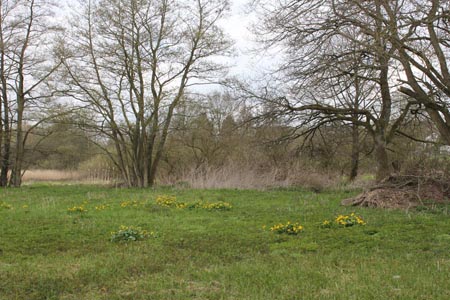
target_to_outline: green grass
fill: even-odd
[[[180,190],[172,189],[142,190],[114,189],[91,186],[66,186],[33,185],[18,189],[0,190],[0,200],[12,205],[15,209],[0,209],[0,299],[265,299],[450,299],[450,220],[447,206],[410,212],[344,207],[338,205],[342,199],[354,195],[346,192],[328,192],[319,194],[295,189],[262,191],[216,190]],[[175,195],[179,201],[192,202],[197,200],[230,202],[234,207],[228,211],[213,211],[164,208],[154,205],[154,199],[160,194]],[[120,225],[134,225],[156,233],[157,237],[138,242],[110,243],[110,232],[118,229]],[[354,211],[369,223],[359,227],[322,229],[318,225],[324,220]],[[277,235],[261,227],[289,221],[303,224],[306,230],[297,236]],[[120,203],[127,200],[149,201],[145,207],[120,207]],[[84,203],[89,212],[82,214],[68,214],[67,208]],[[94,206],[109,203],[109,209],[96,211]]]

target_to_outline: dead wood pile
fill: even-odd
[[[422,206],[439,203],[448,203],[450,196],[450,182],[444,180],[415,176],[394,176],[368,189],[361,194],[353,198],[343,200],[341,205],[352,206],[356,206],[406,209],[418,206]]]

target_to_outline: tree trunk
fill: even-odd
[[[358,127],[357,125],[353,125],[352,130],[352,139],[351,160],[351,167],[350,171],[349,180],[352,181],[356,178],[358,174],[359,162],[359,156],[360,152],[359,145],[360,141],[359,140],[359,132]]]
[[[16,142],[15,140],[16,148],[15,150],[16,154],[15,159],[11,175],[10,185],[14,187],[20,187],[22,183],[22,169],[24,154],[23,120],[24,104],[25,99],[23,95],[18,95],[18,103],[17,114],[18,116],[17,121],[17,125]]]
[[[149,174],[148,181],[148,187],[153,187],[155,183],[157,171],[157,168],[159,163],[159,159],[154,159],[152,163],[152,167]]]
[[[376,172],[376,181],[379,182],[387,178],[391,175],[391,171],[389,162],[387,149],[386,146],[386,142],[383,136],[379,134],[378,134],[374,137],[375,149],[375,156],[377,169]]]
[[[0,186],[5,188],[8,184],[8,176],[10,164],[11,133],[10,129],[9,114],[9,106],[7,94],[5,89],[6,85],[6,80],[2,79],[2,85],[3,89],[2,93],[3,103],[2,102],[3,108],[3,115],[2,130],[1,141],[0,148],[1,146],[0,177]],[[0,114],[0,119],[2,117]]]
[[[4,131],[5,137],[4,135],[3,146],[3,150],[1,163],[0,180],[0,186],[5,188],[8,184],[8,176],[10,165],[10,135],[9,128],[7,132],[7,130]]]
[[[7,92],[8,88],[7,81],[5,73],[5,60],[6,58],[4,46],[3,29],[3,25],[0,21],[0,32],[1,54],[1,65],[0,69],[1,73],[1,85],[2,93],[1,97],[2,103],[0,103],[0,129],[1,133],[0,144],[0,154],[1,158],[0,163],[0,187],[6,187],[8,183],[8,176],[10,161],[10,151],[11,137],[9,115],[9,107],[8,94]]]

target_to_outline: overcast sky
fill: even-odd
[[[257,45],[254,41],[254,37],[250,31],[251,23],[256,21],[254,14],[249,13],[248,4],[251,0],[230,0],[231,9],[229,15],[220,21],[220,24],[228,35],[234,42],[235,56],[227,60],[228,64],[232,66],[229,73],[231,75],[240,77],[246,79],[253,79],[262,73],[262,72],[273,59],[266,54],[256,56],[255,51],[251,51]],[[59,17],[63,20],[66,16],[65,12],[70,11],[72,6],[76,3],[76,0],[61,0],[61,2],[65,7]]]
[[[249,53],[255,44],[252,42],[253,38],[249,29],[251,22],[251,16],[246,11],[246,5],[249,0],[231,0],[231,9],[230,16],[223,20],[221,24],[227,33],[235,41],[236,58],[231,61],[235,65],[232,69],[231,72],[236,75],[240,73],[246,73],[250,71],[255,62],[255,58]]]
[[[261,77],[265,71],[272,69],[281,58],[279,49],[277,50],[273,49],[269,51],[261,51],[261,46],[255,42],[255,36],[251,33],[250,28],[252,24],[258,21],[255,14],[251,13],[254,9],[249,9],[248,4],[252,0],[230,0],[231,6],[230,16],[224,19],[221,24],[230,37],[234,40],[235,44],[236,56],[230,62],[235,66],[230,69],[230,75],[235,75],[245,79],[255,79]]]

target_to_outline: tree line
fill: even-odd
[[[174,0],[97,0],[81,1],[59,22],[61,12],[51,0],[1,0],[0,5],[0,134],[1,154],[0,186],[21,186],[23,171],[45,161],[51,166],[49,152],[62,161],[61,153],[81,152],[59,166],[72,167],[97,155],[105,156],[117,176],[129,187],[147,187],[155,184],[158,174],[177,177],[191,167],[199,171],[208,166],[220,167],[246,158],[246,165],[272,169],[282,164],[287,168],[295,160],[318,168],[340,170],[354,180],[365,155],[376,167],[376,178],[381,181],[397,170],[397,161],[407,154],[427,148],[427,144],[450,144],[450,74],[449,70],[450,8],[448,1],[383,0],[367,1],[346,0],[280,1],[253,0],[252,6],[259,20],[253,29],[261,47],[282,49],[282,61],[259,81],[230,80],[226,84],[229,93],[198,95],[193,87],[201,84],[222,82],[228,70],[220,58],[232,54],[232,42],[218,25],[229,11],[229,2],[221,0],[178,1]],[[67,150],[57,141],[69,141],[79,145]]]

